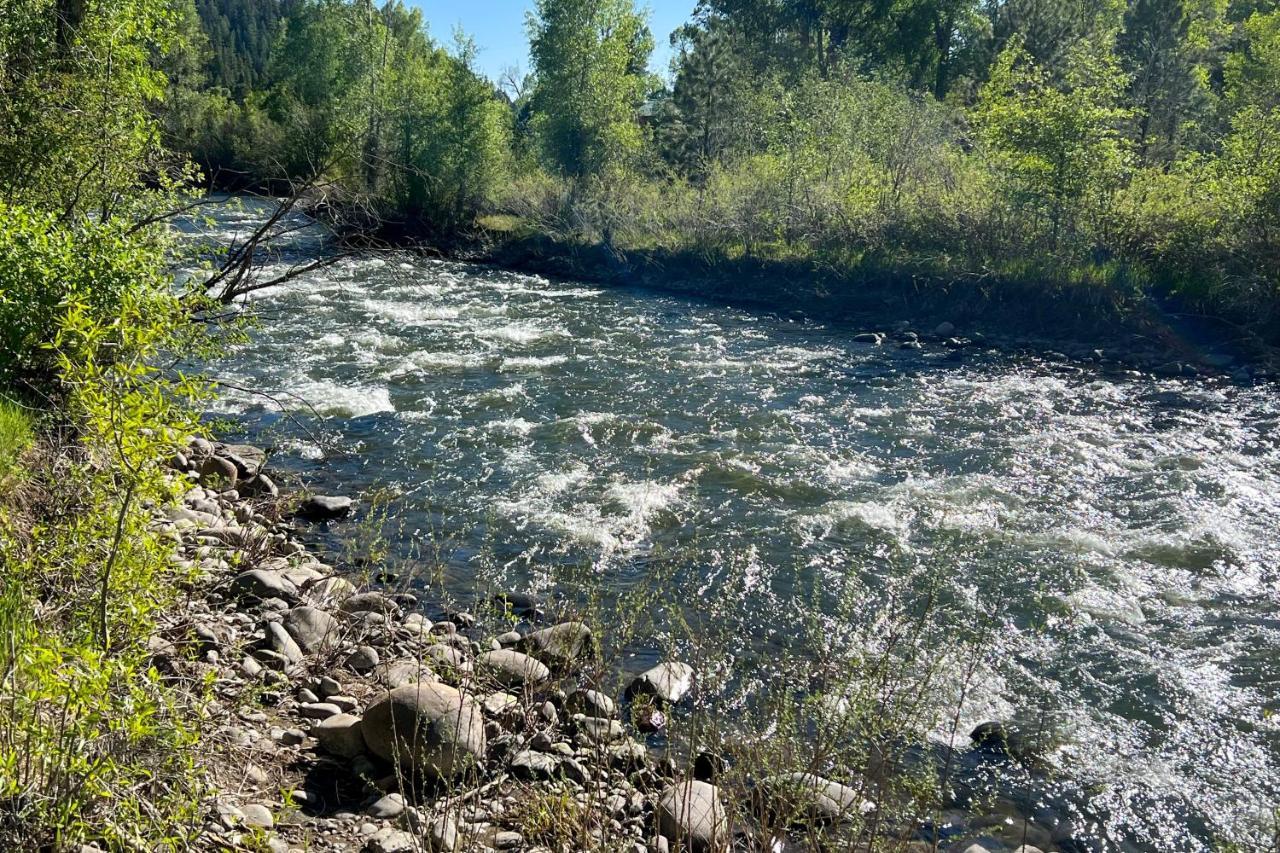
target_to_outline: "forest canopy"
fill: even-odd
[[[481,224],[625,251],[665,251],[713,258],[800,261],[848,271],[881,271],[942,282],[1037,283],[1047,291],[1092,287],[1098,301],[1120,307],[1149,294],[1276,336],[1280,333],[1277,231],[1280,226],[1280,10],[1268,0],[910,0],[899,2],[701,0],[687,24],[670,35],[674,57],[665,76],[651,73],[654,32],[633,0],[537,0],[527,17],[531,71],[489,81],[474,69],[475,47],[462,36],[439,43],[417,9],[362,0],[199,0],[175,0],[184,35],[157,63],[171,87],[160,108],[169,147],[189,153],[214,187],[274,186],[319,174],[398,228],[437,241],[465,238]]]

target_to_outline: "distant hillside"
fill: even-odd
[[[210,42],[211,54],[209,65],[210,82],[215,86],[224,87],[239,99],[256,87],[266,71],[273,42],[278,34],[281,23],[298,0],[196,0],[197,9]]]

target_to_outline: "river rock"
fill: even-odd
[[[797,772],[768,777],[760,782],[756,790],[758,805],[766,815],[800,824],[827,824],[839,822],[873,807],[869,802],[864,802],[853,788],[823,778],[814,774]]]
[[[590,717],[612,717],[616,709],[614,701],[608,696],[598,691],[587,689],[576,689],[568,696],[565,703],[565,710],[572,715],[580,713]]]
[[[594,717],[576,716],[572,719],[580,736],[593,743],[609,743],[623,739],[624,731],[620,723],[616,720]]]
[[[856,343],[870,344],[876,346],[883,344],[883,334],[871,332],[855,334],[852,339]]]
[[[327,612],[311,607],[304,606],[293,608],[284,615],[283,624],[285,628],[303,650],[309,654],[313,654],[329,650],[336,646],[340,638],[340,627],[338,621]]]
[[[265,805],[252,803],[244,806],[240,809],[243,815],[243,821],[246,826],[264,829],[271,829],[274,823],[271,811]]]
[[[346,666],[355,672],[363,674],[373,671],[380,664],[380,655],[376,649],[367,645],[360,645],[346,659]]]
[[[556,758],[545,753],[529,750],[525,750],[515,754],[510,763],[510,769],[513,776],[520,779],[528,781],[553,778],[558,768],[558,762]]]
[[[532,657],[520,652],[505,649],[485,653],[478,658],[477,664],[500,684],[506,687],[519,687],[529,684],[535,684],[547,681],[550,677],[550,672],[546,666]]]
[[[324,521],[344,518],[351,513],[353,506],[353,501],[350,497],[336,496],[312,495],[303,500],[297,510],[296,515],[301,518],[314,521]]]
[[[252,569],[235,576],[230,583],[230,593],[237,598],[254,597],[261,599],[277,598],[288,601],[296,601],[298,594],[297,587],[281,573],[258,569]]]
[[[398,659],[381,664],[376,668],[375,675],[379,683],[388,689],[392,689],[408,684],[413,684],[421,682],[433,682],[438,680],[433,670],[421,661],[410,659]]]
[[[697,780],[690,780],[670,786],[660,794],[656,812],[659,833],[672,841],[677,850],[683,845],[694,853],[721,853],[728,850],[729,833],[727,817],[716,786]]]
[[[323,750],[333,755],[345,758],[353,758],[365,751],[365,744],[362,732],[362,720],[352,714],[340,713],[323,720],[311,729],[311,733],[316,739]]]
[[[210,456],[202,462],[199,474],[201,484],[207,487],[235,488],[238,477],[238,472],[235,465],[229,460],[216,456]]]
[[[374,831],[368,838],[363,848],[363,853],[411,853],[418,849],[418,844],[414,836],[407,832],[387,826]]]
[[[219,456],[228,460],[236,467],[238,475],[243,478],[252,478],[260,474],[265,467],[267,455],[262,449],[249,445],[238,444],[240,445],[226,445],[218,452]]]
[[[307,584],[304,591],[307,598],[316,605],[322,606],[340,604],[350,597],[356,594],[356,587],[344,578],[338,577],[323,577]]]
[[[531,655],[549,665],[563,669],[583,659],[594,655],[596,647],[595,639],[590,628],[582,622],[565,622],[533,632],[523,637],[517,646],[519,650]]]
[[[365,812],[374,818],[389,819],[397,817],[405,811],[406,805],[403,795],[397,793],[390,793],[374,802]]]
[[[237,483],[237,489],[243,496],[260,498],[267,497],[274,498],[279,496],[279,489],[275,482],[265,474],[259,474]]]
[[[449,778],[484,761],[486,746],[483,715],[471,698],[444,684],[422,682],[394,688],[366,711],[361,728],[370,752],[407,770]]]
[[[442,672],[451,669],[458,673],[468,673],[472,671],[472,665],[463,652],[451,645],[440,643],[429,646],[425,653],[428,657],[443,667]]]
[[[276,622],[267,622],[264,626],[266,637],[267,648],[281,655],[289,665],[294,666],[300,664],[305,660],[305,656],[301,648],[280,623]]]
[[[955,332],[956,328],[954,324],[948,321],[944,321],[936,326],[933,333],[936,337],[945,338],[952,336]]]
[[[386,615],[394,615],[400,612],[400,606],[389,597],[379,592],[367,592],[349,596],[342,603],[339,609],[346,613],[374,612]]]
[[[626,693],[629,698],[641,695],[652,696],[660,702],[672,704],[679,702],[692,687],[693,670],[690,665],[678,662],[666,662],[658,665],[637,676],[628,687]]]

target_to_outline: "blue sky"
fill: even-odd
[[[525,11],[533,6],[533,0],[407,0],[423,10],[434,38],[439,42],[449,43],[455,26],[460,25],[475,41],[479,50],[477,64],[480,71],[495,79],[506,66],[517,65],[526,73],[530,68],[525,30]],[[637,5],[648,8],[656,46],[651,62],[651,70],[666,76],[670,52],[668,35],[691,16],[698,0],[641,0]]]

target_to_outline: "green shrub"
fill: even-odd
[[[105,318],[117,315],[127,294],[155,294],[166,288],[161,255],[150,235],[129,232],[122,225],[86,223],[71,228],[54,216],[0,202],[0,382],[10,383],[32,374],[46,376],[53,366],[49,346],[72,304],[83,305],[91,315]]]

